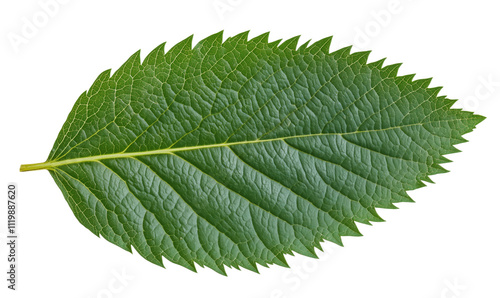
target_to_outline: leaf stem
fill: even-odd
[[[33,171],[37,170],[41,170],[50,168],[50,163],[44,162],[43,163],[25,164],[21,165],[20,168],[20,172]]]

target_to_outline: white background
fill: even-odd
[[[498,157],[500,76],[499,7],[496,1],[426,1],[422,0],[304,1],[209,0],[205,1],[60,1],[46,13],[40,4],[48,1],[2,1],[0,5],[0,90],[1,120],[0,191],[4,193],[7,182],[16,181],[20,189],[20,207],[19,292],[6,291],[6,245],[0,245],[0,297],[180,297],[313,297],[500,297],[500,243],[499,222],[500,202],[498,193],[500,161]],[[388,63],[404,62],[400,74],[417,73],[417,78],[434,77],[431,86],[445,86],[441,94],[461,100],[457,105],[489,117],[472,133],[465,136],[471,141],[458,147],[464,152],[448,156],[454,162],[444,166],[452,172],[432,177],[436,184],[411,192],[416,204],[399,204],[400,210],[379,210],[386,222],[372,226],[359,225],[364,237],[344,238],[345,248],[326,242],[318,260],[300,256],[286,257],[292,269],[278,267],[260,268],[260,275],[248,271],[228,270],[228,278],[202,267],[195,273],[166,261],[164,269],[144,261],[137,253],[131,254],[95,236],[78,223],[59,190],[46,171],[18,173],[20,163],[44,162],[68,113],[79,95],[88,88],[100,72],[109,68],[116,70],[135,50],[142,49],[142,57],[160,43],[167,40],[167,48],[194,33],[196,41],[223,29],[226,37],[249,29],[251,37],[271,30],[271,40],[301,35],[301,42],[333,35],[332,51],[353,43],[358,50],[372,49],[371,62],[388,56]],[[0,207],[0,234],[5,237],[5,195],[1,194]],[[27,22],[34,24],[30,33],[26,31]]]

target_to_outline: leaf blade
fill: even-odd
[[[342,245],[341,236],[360,236],[355,222],[382,221],[375,208],[394,208],[394,203],[412,201],[405,191],[424,186],[430,175],[446,171],[438,164],[449,161],[442,156],[456,151],[454,145],[466,141],[461,136],[473,129],[484,117],[450,108],[454,101],[438,96],[439,88],[428,89],[430,79],[413,81],[413,76],[396,77],[399,64],[382,67],[383,60],[367,64],[369,52],[350,53],[350,47],[329,53],[331,37],[298,48],[298,36],[283,42],[268,42],[269,32],[248,40],[248,31],[223,41],[221,31],[202,40],[192,48],[192,35],[164,53],[164,43],[152,51],[141,64],[139,51],[112,75],[109,70],[102,73],[89,90],[81,95],[67,119],[46,162],[23,169],[48,168],[79,221],[92,232],[129,251],[132,245],[145,259],[163,267],[162,257],[195,271],[195,262],[225,275],[224,266],[257,270],[256,264],[288,266],[283,254],[299,253],[312,257],[322,241],[327,240]]]

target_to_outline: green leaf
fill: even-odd
[[[46,162],[21,166],[22,171],[48,169],[80,222],[92,232],[131,252],[131,245],[148,261],[163,266],[162,257],[193,270],[196,262],[225,275],[225,266],[257,270],[256,264],[288,266],[283,254],[299,253],[313,258],[322,241],[327,240],[341,245],[341,236],[360,236],[355,222],[366,223],[382,221],[375,208],[395,208],[394,203],[412,201],[406,191],[424,186],[430,175],[446,172],[439,164],[450,161],[442,155],[459,151],[453,146],[466,140],[461,136],[471,131],[484,117],[450,107],[454,101],[438,95],[440,88],[428,88],[431,79],[413,80],[413,75],[397,76],[399,65],[383,66],[383,60],[367,64],[369,52],[350,53],[350,47],[329,53],[331,37],[298,47],[298,36],[285,41],[268,42],[268,33],[248,40],[248,31],[223,41],[221,32],[208,37],[192,47],[192,36],[177,44],[165,53],[164,43],[151,52],[142,63],[138,52],[113,74],[108,70],[99,75],[94,84],[80,96],[63,127]]]

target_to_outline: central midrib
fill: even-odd
[[[21,165],[20,171],[29,171],[47,169],[49,170],[60,166],[80,163],[97,161],[107,159],[112,159],[127,158],[150,155],[171,154],[176,152],[196,150],[223,147],[227,147],[240,145],[279,141],[283,141],[287,139],[312,137],[316,136],[339,135],[345,135],[369,132],[374,132],[394,129],[424,124],[426,123],[414,123],[416,124],[411,124],[380,129],[348,132],[344,133],[322,133],[303,135],[290,136],[278,138],[266,139],[259,139],[255,140],[226,143],[222,143],[206,145],[161,149],[137,152],[123,152],[108,154],[98,155],[62,160],[48,161],[40,163]]]
[[[106,159],[110,159],[129,158],[134,157],[151,155],[170,154],[181,151],[186,151],[206,149],[213,148],[234,146],[239,145],[278,141],[286,139],[293,137],[286,137],[284,138],[280,138],[260,140],[246,141],[227,143],[223,143],[206,145],[185,147],[174,148],[170,148],[146,151],[136,152],[124,152],[100,155],[89,156],[80,158],[74,158],[65,160],[55,161],[50,161],[38,164],[33,164],[33,166],[38,165],[45,165],[45,167],[40,169],[49,169],[60,166],[79,163],[97,161]],[[314,135],[309,135],[305,136],[299,136],[304,137],[312,136]]]

